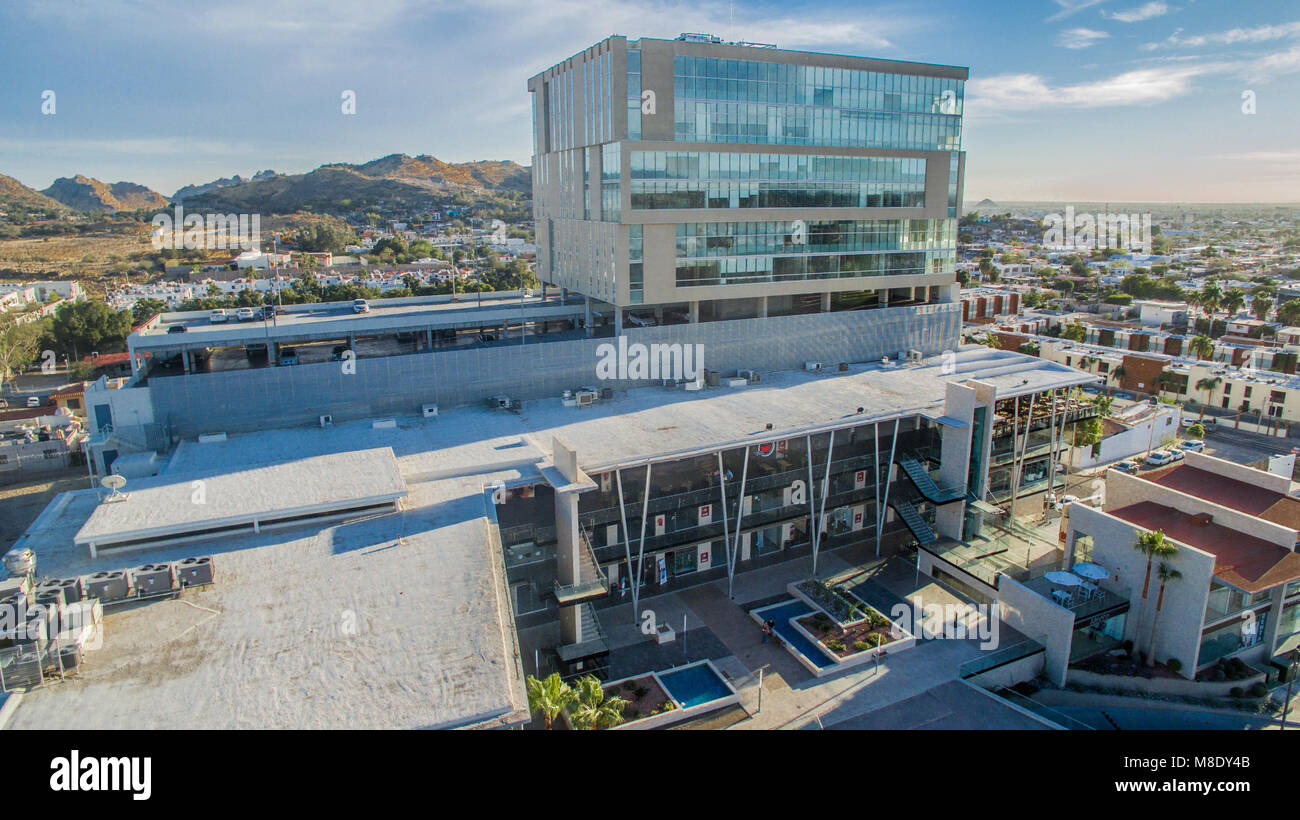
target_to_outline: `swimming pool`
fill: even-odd
[[[764,620],[774,620],[777,635],[792,648],[817,667],[823,669],[833,666],[835,662],[804,635],[791,626],[790,620],[809,614],[814,610],[800,600],[796,599],[757,610],[754,613]]]
[[[734,695],[723,679],[706,663],[699,663],[688,666],[657,673],[658,678],[671,697],[680,703],[686,709]]]

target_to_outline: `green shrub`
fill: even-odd
[[[1230,689],[1229,694],[1235,698],[1240,698],[1244,696],[1244,690],[1240,686],[1235,686]]]
[[[843,652],[845,649],[845,645],[843,641],[839,640],[831,640],[826,643],[826,646],[834,652]]]
[[[634,691],[635,698],[639,700],[645,696],[649,691],[646,687],[642,686],[637,686]]]
[[[1181,672],[1182,666],[1181,661],[1175,658],[1170,658],[1166,663],[1166,667],[1170,672],[1177,673]]]
[[[1248,691],[1251,696],[1258,698],[1266,696],[1268,692],[1266,685],[1261,681],[1253,684]]]
[[[863,640],[855,641],[853,645],[855,650],[860,651],[865,651],[871,649],[873,645]]]

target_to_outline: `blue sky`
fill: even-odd
[[[967,205],[982,198],[1093,201],[1300,201],[1300,4],[1290,0],[914,0],[896,3],[735,1],[686,3],[655,0],[481,0],[472,4],[426,0],[224,0],[191,4],[175,0],[9,0],[1,6],[0,171],[38,189],[71,174],[140,182],[169,195],[180,185],[267,168],[296,174],[330,161],[361,162],[394,152],[429,153],[450,161],[530,158],[528,76],[611,34],[665,37],[692,30],[800,49],[969,66],[964,147],[968,152]],[[342,115],[340,95],[345,88],[356,92],[357,115]],[[41,114],[42,91],[55,91],[56,114]],[[1242,113],[1244,91],[1254,92],[1255,114]]]

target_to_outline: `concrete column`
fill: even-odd
[[[433,347],[433,329],[426,329],[426,351],[432,351]]]
[[[561,288],[561,298],[560,296],[562,302],[567,302],[569,295],[567,288]]]
[[[623,326],[623,308],[616,306],[614,308],[615,336],[620,336],[624,335]]]
[[[557,581],[562,587],[578,581],[580,540],[578,534],[578,492],[555,493],[555,504],[557,547]],[[561,645],[575,644],[582,640],[578,606],[560,607],[561,633]]]
[[[355,351],[355,338],[356,338],[354,334],[349,334],[348,339],[348,345],[349,349]]]
[[[689,304],[689,319],[690,323],[699,323],[699,301],[691,301]]]
[[[661,325],[663,322],[663,318],[664,312],[662,307],[656,307],[654,310],[654,315],[657,323]]]
[[[192,372],[192,361],[190,351],[186,350],[182,350],[182,356],[184,371],[187,374]]]
[[[831,293],[827,292],[822,294],[821,307],[822,312],[829,312],[831,308]]]
[[[585,319],[584,324],[586,335],[590,338],[593,334],[592,322],[591,297],[584,297],[584,315]],[[566,292],[566,299],[567,297],[567,290]]]
[[[889,300],[889,289],[881,289],[879,292],[879,305],[882,307],[888,306]]]
[[[758,316],[765,319],[768,315],[768,296],[763,296],[759,298]]]
[[[273,367],[278,366],[278,345],[276,342],[267,340],[267,350],[269,366]]]

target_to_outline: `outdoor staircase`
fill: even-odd
[[[912,503],[908,500],[891,498],[888,503],[897,512],[922,547],[938,541],[938,536],[924,519]]]
[[[959,488],[945,489],[941,488],[934,482],[924,464],[918,459],[913,456],[904,456],[897,461],[912,482],[925,498],[933,503],[942,504],[961,499],[965,496],[965,491]]]

